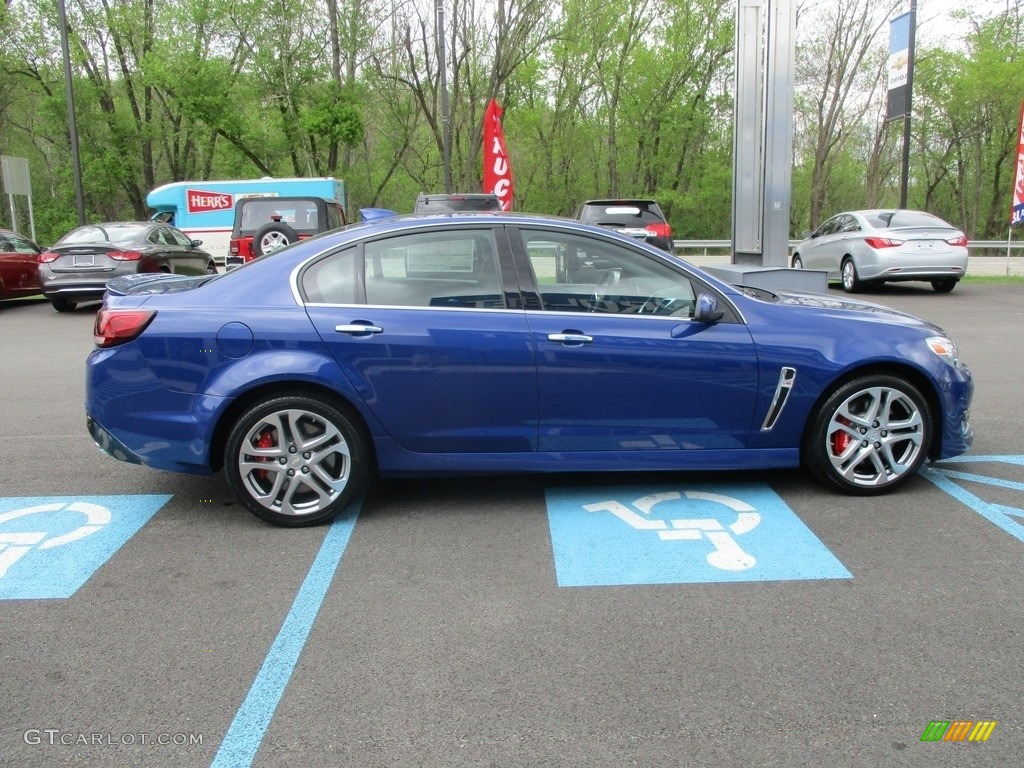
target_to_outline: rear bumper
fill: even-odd
[[[129,449],[94,419],[86,413],[86,420],[87,428],[95,443],[100,449],[112,457],[125,462],[135,464],[143,464],[141,458]]]

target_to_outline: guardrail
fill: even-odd
[[[732,244],[730,240],[673,240],[674,251],[681,254],[694,254],[706,256],[717,255],[727,255],[731,253]],[[969,241],[969,247],[971,256],[1007,256],[1008,252],[1015,257],[1024,256],[1024,241],[1017,241],[1008,243],[1004,241]],[[795,239],[789,241],[789,252],[802,241]]]

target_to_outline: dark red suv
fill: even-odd
[[[657,202],[652,199],[603,199],[585,201],[576,209],[575,218],[586,223],[606,227],[645,241],[669,252],[673,250],[672,230]]]
[[[245,197],[236,201],[234,215],[234,222],[226,265],[228,269],[241,265],[255,258],[316,234],[338,228],[348,223],[344,209],[337,202],[317,197],[301,196],[278,196],[274,197]]]

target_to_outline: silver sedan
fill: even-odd
[[[791,263],[793,267],[827,271],[830,280],[839,280],[847,292],[856,292],[867,284],[894,281],[929,281],[937,292],[950,292],[966,273],[968,260],[968,241],[964,232],[930,213],[907,210],[880,209],[840,213],[824,222],[816,230],[803,232],[804,240],[794,248]]]

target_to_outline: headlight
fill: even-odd
[[[945,362],[955,367],[960,367],[961,365],[956,344],[950,339],[946,337],[937,336],[930,337],[925,340],[928,347],[933,353]]]

